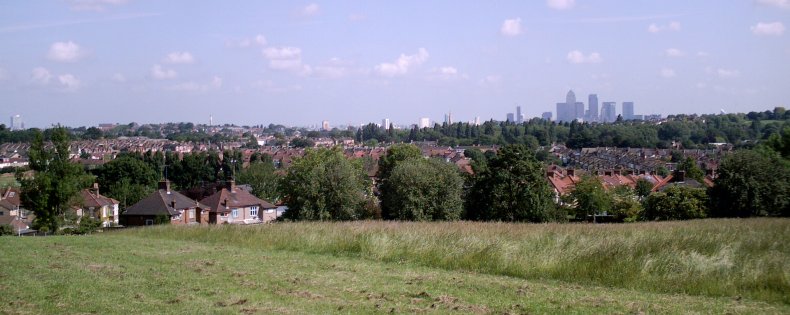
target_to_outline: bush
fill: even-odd
[[[648,220],[682,220],[689,219],[704,218],[708,216],[708,211],[707,207],[708,199],[705,190],[696,188],[672,185],[662,192],[658,192],[650,195],[645,201],[644,217]]]

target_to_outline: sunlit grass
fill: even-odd
[[[376,221],[339,223],[282,223],[258,226],[169,227],[157,227],[128,230],[120,233],[151,238],[188,240],[214,244],[233,244],[253,249],[281,250],[354,257],[386,262],[408,262],[451,270],[461,270],[531,279],[546,279],[657,292],[713,296],[748,297],[766,301],[790,303],[790,219],[710,219],[692,221],[602,225],[580,224],[522,224],[459,222],[437,223],[386,222]]]

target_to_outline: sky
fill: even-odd
[[[103,123],[145,123],[186,122],[222,124],[253,125],[275,123],[298,126],[320,125],[323,119],[334,125],[357,125],[389,118],[396,125],[416,124],[422,116],[439,122],[450,111],[456,121],[503,119],[519,105],[528,119],[554,109],[570,89],[586,104],[588,94],[596,93],[600,101],[622,102],[634,101],[636,114],[704,113],[761,111],[790,105],[790,0],[627,0],[435,1],[259,1],[43,0],[39,1],[0,1],[0,123],[9,124],[9,116],[20,114],[28,127],[46,127],[58,123],[69,126],[93,126]]]

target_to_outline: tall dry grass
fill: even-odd
[[[452,270],[461,270],[534,279],[549,279],[651,291],[713,296],[743,296],[766,301],[790,303],[790,219],[709,219],[678,222],[658,222],[627,224],[527,224],[460,222],[426,223],[372,221],[339,223],[313,222],[244,226],[183,227],[165,226],[125,230],[121,233],[145,237],[178,239],[255,248],[350,256],[381,261],[397,262],[402,261]]]

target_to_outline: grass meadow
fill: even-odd
[[[254,226],[150,227],[80,236],[0,238],[0,313],[18,314],[53,313],[365,313],[388,312],[495,313],[790,313],[790,219],[710,219],[693,221],[622,224],[523,224],[463,222],[429,223],[387,222],[376,221],[337,223],[282,223]]]

